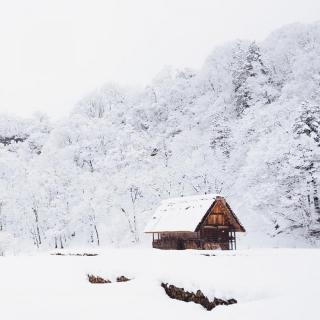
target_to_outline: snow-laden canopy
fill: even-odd
[[[183,232],[194,232],[201,220],[215,200],[218,195],[216,194],[206,194],[208,195],[192,196],[163,200],[145,229],[145,233],[164,232],[172,232],[176,231]]]
[[[320,182],[320,96],[319,85],[320,63],[320,23],[309,25],[291,25],[275,32],[265,41],[259,43],[244,41],[232,42],[215,49],[199,71],[167,69],[141,91],[108,84],[79,102],[70,116],[55,123],[42,114],[27,120],[5,115],[0,117],[0,229],[12,235],[15,241],[8,241],[7,251],[24,251],[33,246],[47,248],[94,245],[127,245],[133,241],[138,242],[141,231],[154,212],[160,199],[171,195],[220,193],[229,194],[249,234],[241,239],[241,246],[277,245],[290,246],[319,246],[320,212],[319,198]],[[244,230],[235,221],[234,214],[225,209],[227,221],[237,230]],[[190,212],[185,210],[183,222],[188,228]],[[175,229],[175,220],[170,216],[170,229]],[[205,214],[206,207],[195,213]]]

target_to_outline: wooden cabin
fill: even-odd
[[[236,249],[236,232],[245,232],[245,229],[226,201],[225,198],[219,195],[204,195],[200,196],[183,197],[175,199],[164,200],[156,211],[150,222],[145,229],[145,233],[150,233],[153,237],[152,247],[162,249],[175,249],[179,250],[186,249],[213,249],[232,250]]]

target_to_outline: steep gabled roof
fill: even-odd
[[[206,216],[210,213],[210,210],[214,203],[217,197],[223,197],[216,194],[208,194],[210,195],[193,196],[170,199],[162,201],[160,206],[157,209],[151,220],[146,227],[144,231],[145,233],[170,232],[195,232],[199,224],[203,219]],[[234,214],[229,206],[228,207],[231,216],[233,216],[234,222],[240,225],[243,232],[244,229],[237,218]]]
[[[236,224],[236,230],[242,232],[246,232],[245,228],[243,226],[238,218],[229,205],[225,200],[225,203],[230,212],[229,216],[231,220],[231,221],[235,226]]]
[[[212,195],[192,196],[188,197],[174,198],[162,201],[160,206],[157,209],[151,220],[145,228],[145,232],[148,233],[154,232],[179,231],[194,232],[197,226],[207,211],[214,201],[217,195],[210,194]]]

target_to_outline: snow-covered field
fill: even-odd
[[[0,257],[0,301],[1,319],[11,320],[28,319],[37,320],[127,319],[220,319],[271,320],[282,319],[319,319],[320,277],[320,249],[265,249],[230,251],[165,251],[146,249],[106,249],[98,251],[99,255],[91,257],[73,256],[55,256],[47,254],[24,256]],[[227,306],[219,306],[209,312],[199,305],[170,299],[160,285],[163,281],[192,290],[201,289],[208,297],[233,298],[238,299],[238,304]],[[133,280],[124,283],[92,284],[87,281],[87,273],[101,276],[115,282],[116,276],[125,275]]]

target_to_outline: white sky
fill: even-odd
[[[320,0],[103,0],[19,0],[0,0],[0,112],[8,112],[27,117],[38,110],[55,117],[65,115],[82,96],[109,81],[132,85],[145,85],[166,65],[199,68],[214,46],[237,38],[261,40],[276,28],[289,23],[298,22],[312,22],[320,20]]]

